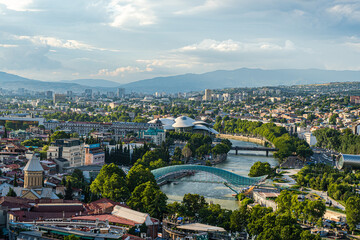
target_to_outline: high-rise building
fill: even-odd
[[[211,101],[212,99],[212,90],[210,89],[205,89],[205,94],[203,100],[206,101]]]
[[[65,94],[56,94],[56,92],[53,96],[53,100],[54,104],[57,102],[65,102],[66,100],[67,95]]]
[[[117,97],[122,98],[126,97],[125,96],[125,88],[118,88],[117,91]]]
[[[45,94],[46,97],[51,99],[52,97],[53,99],[53,92],[51,91],[46,91]]]
[[[92,96],[92,89],[85,89],[85,96],[91,98]]]

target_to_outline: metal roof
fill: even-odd
[[[30,160],[28,162],[24,168],[23,171],[35,171],[33,172],[43,171],[43,167],[41,165],[39,160],[35,155],[35,153]]]

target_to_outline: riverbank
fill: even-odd
[[[251,137],[239,135],[222,134],[218,134],[217,137],[219,138],[235,140],[247,142],[250,142],[258,144],[265,146],[266,141],[262,139]]]

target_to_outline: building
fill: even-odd
[[[117,91],[117,97],[120,98],[124,98],[125,96],[125,88],[118,88]]]
[[[211,101],[212,99],[212,90],[208,89],[205,89],[205,94],[203,100],[206,101]]]
[[[55,93],[53,96],[53,102],[54,104],[58,102],[66,102],[67,96],[66,94],[59,94]]]
[[[4,117],[0,117],[0,124],[4,126],[5,126],[6,122],[20,122],[25,123],[29,125],[43,125],[45,121],[45,118],[34,118],[30,116],[23,116],[25,117],[17,116],[2,116]]]
[[[84,145],[85,144],[81,143],[79,139],[58,139],[50,145],[48,150],[47,153],[47,157],[53,159],[61,158],[65,159],[69,161],[70,167],[76,167],[84,165],[83,147]]]
[[[105,162],[105,154],[104,150],[100,147],[100,143],[96,143],[98,144],[87,144],[84,146],[85,152],[85,165],[94,165],[92,164],[99,165],[103,165]]]
[[[123,122],[95,123],[97,122],[62,122],[54,120],[49,121],[43,123],[46,129],[55,131],[59,130],[71,132],[77,132],[80,136],[84,136],[89,134],[89,133],[94,131],[99,132],[112,132],[113,135],[124,136],[128,133],[138,133],[139,131],[148,129],[150,125],[147,123]]]
[[[350,96],[350,103],[355,104],[360,104],[360,96]]]
[[[51,91],[46,91],[45,94],[46,98],[50,98],[49,99],[53,98],[53,92]]]
[[[360,135],[360,124],[356,123],[354,123],[352,127],[353,134],[358,135]]]
[[[141,131],[140,137],[146,139],[150,139],[152,143],[157,144],[155,145],[160,145],[161,143],[165,141],[165,132],[163,129],[153,128],[152,127],[144,131]]]
[[[308,132],[301,134],[304,136],[304,140],[311,146],[312,146],[316,145],[317,141],[316,137],[311,133],[313,132]]]
[[[359,155],[341,154],[339,159],[337,162],[337,167],[340,169],[342,169],[346,167],[350,167],[352,168],[359,169],[360,167],[360,155]]]
[[[1,196],[6,196],[10,190],[11,187],[18,197],[35,200],[36,199],[58,199],[58,196],[54,193],[52,188],[47,188],[43,187],[43,179],[44,171],[40,163],[39,157],[34,154],[23,169],[24,175],[24,187],[14,187],[6,183],[0,185]]]
[[[24,172],[24,188],[41,188],[43,184],[43,168],[40,163],[39,159],[37,157],[33,156],[28,162],[26,166],[25,166],[23,170]]]
[[[92,98],[92,89],[85,89],[85,97],[90,98]]]
[[[127,207],[119,206],[121,205],[116,205],[112,210],[111,214],[104,214],[92,215],[76,216],[71,219],[78,222],[81,221],[97,222],[95,221],[106,221],[110,223],[110,225],[116,225],[125,226],[130,228],[135,226],[138,227],[144,224],[148,227],[146,235],[152,237],[153,240],[158,236],[159,220],[152,218],[148,213],[144,213],[133,210]]]

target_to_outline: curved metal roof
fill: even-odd
[[[195,125],[193,124],[195,121],[195,120],[186,116],[181,116],[175,119],[175,123],[172,126],[176,128],[182,128],[191,127]]]
[[[337,163],[337,166],[340,170],[341,169],[348,166],[351,167],[356,168],[360,168],[360,155],[359,155],[341,154],[341,156]]]

